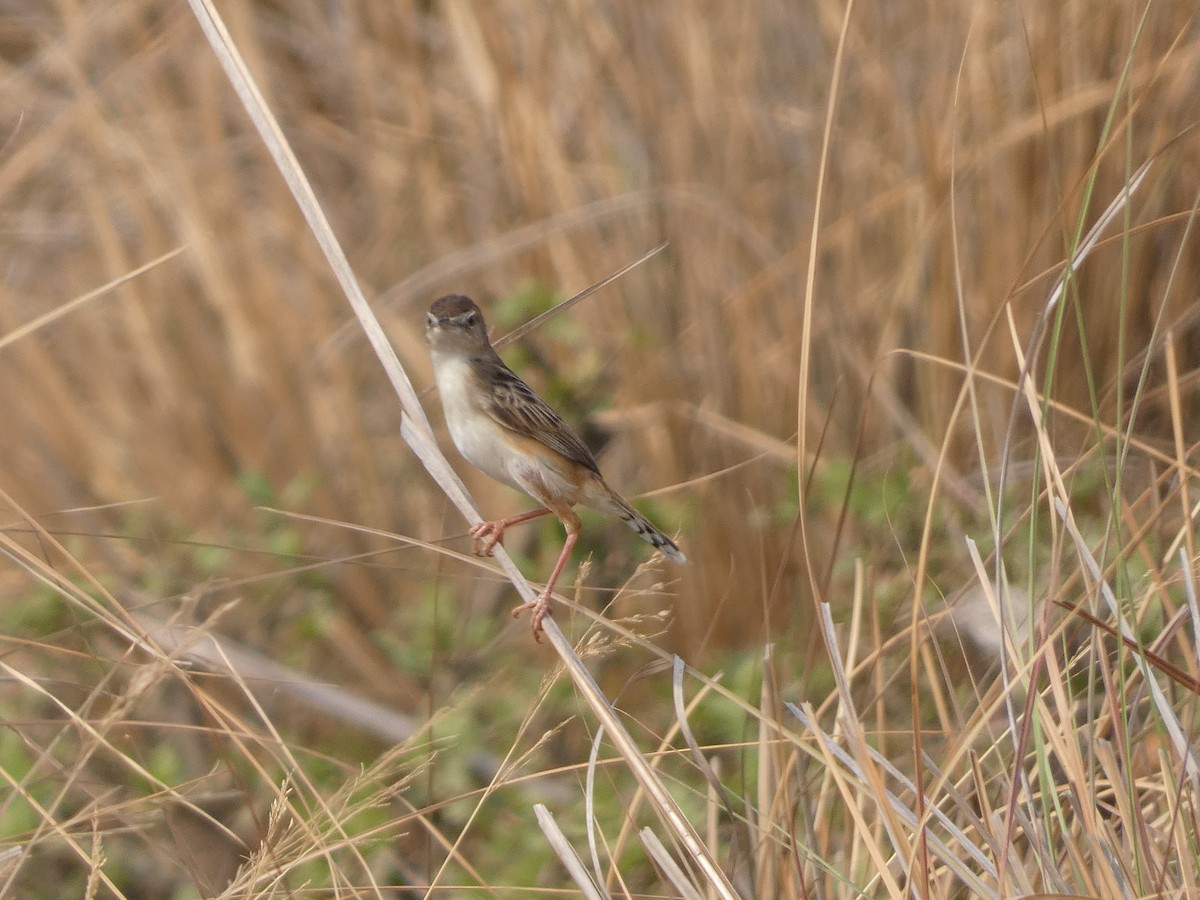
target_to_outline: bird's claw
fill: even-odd
[[[472,551],[477,556],[493,556],[494,547],[502,542],[505,529],[505,523],[498,521],[478,523],[469,530],[472,538]]]
[[[515,619],[527,610],[531,610],[531,621],[532,631],[535,641],[540,642],[540,636],[543,631],[543,620],[548,616],[552,615],[550,594],[544,593],[538,596],[536,600],[519,605],[513,609],[512,614]]]

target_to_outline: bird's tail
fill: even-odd
[[[644,540],[669,559],[680,564],[687,562],[687,558],[673,540],[651,523],[626,500],[605,484],[605,496],[595,498],[594,505],[604,511],[608,511],[622,519],[628,526]]]

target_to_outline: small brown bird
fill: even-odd
[[[493,478],[525,492],[546,508],[478,525],[471,530],[475,555],[490,555],[508,526],[552,512],[563,524],[567,535],[560,557],[537,600],[515,608],[514,616],[531,608],[534,637],[538,637],[544,617],[549,614],[552,591],[578,537],[582,522],[572,508],[576,503],[620,517],[635,532],[671,560],[682,564],[687,560],[674,541],[649,522],[605,482],[590,450],[562,419],[541,400],[525,382],[505,365],[490,343],[481,310],[469,297],[453,294],[436,299],[427,315],[426,335],[447,424],[456,447],[469,462]]]

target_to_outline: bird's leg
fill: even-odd
[[[534,601],[520,605],[513,610],[513,616],[516,617],[526,610],[532,610],[531,623],[535,640],[540,640],[543,619],[551,613],[550,604],[554,586],[564,567],[578,538],[581,525],[577,516],[572,516],[575,522],[564,522],[567,531],[563,549],[544,588]]]
[[[469,530],[472,537],[472,552],[478,556],[491,556],[495,545],[502,543],[505,529],[510,526],[548,514],[550,510],[545,507],[534,511],[499,520],[479,523]]]

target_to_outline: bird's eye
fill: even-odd
[[[432,312],[427,313],[427,327],[434,327],[437,323],[437,319]]]
[[[468,327],[472,326],[476,323],[477,317],[475,313],[471,312],[466,315],[463,320],[464,325]]]

